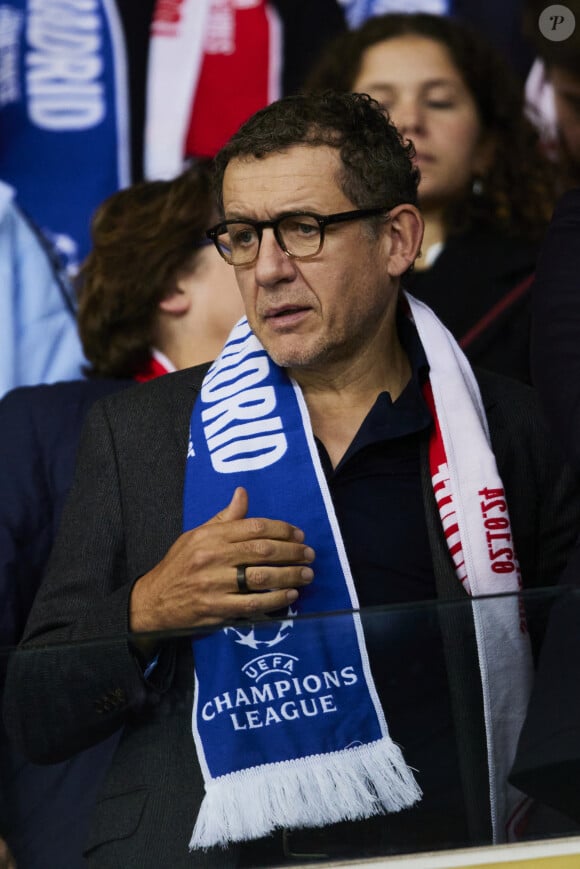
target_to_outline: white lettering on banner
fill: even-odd
[[[313,717],[338,711],[334,694],[321,692],[352,686],[359,681],[353,666],[346,666],[340,670],[324,671],[318,674],[308,674],[301,678],[295,677],[280,679],[258,686],[254,684],[245,689],[241,688],[223,693],[206,702],[200,710],[203,721],[209,722],[227,711],[234,730],[254,729],[304,717]],[[298,659],[288,656],[266,654],[249,662],[242,669],[245,674],[256,681],[265,669],[272,673],[278,671],[282,665],[291,672],[293,663]],[[250,709],[244,707],[259,707]]]
[[[223,360],[219,367],[211,369],[201,389],[200,401],[209,406],[202,410],[201,416],[206,440],[213,468],[220,473],[232,473],[263,469],[277,462],[286,452],[288,447],[281,419],[276,413],[276,396],[273,386],[261,385],[270,373],[270,361],[265,355],[248,356],[257,350],[254,336],[247,337]]]
[[[235,12],[257,8],[262,0],[213,0],[210,12],[204,47],[205,52],[209,55],[230,55],[234,53],[236,46]]]
[[[103,62],[100,52],[102,43],[100,18],[95,12],[98,8],[97,0],[30,0],[26,33],[28,49],[26,57],[26,79],[29,117],[40,128],[56,131],[72,131],[89,129],[99,124],[105,116],[106,110],[103,84],[100,80],[103,70]]]
[[[207,54],[216,55],[231,55],[235,50],[235,13],[229,0],[212,0],[204,48]]]
[[[2,5],[0,9],[0,108],[19,101],[21,96],[19,68],[19,51],[20,35],[24,22],[24,15],[20,10]]]

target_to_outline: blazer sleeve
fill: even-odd
[[[157,668],[154,682],[146,681],[128,640],[128,611],[131,586],[137,577],[129,578],[126,563],[122,505],[114,440],[103,401],[93,406],[83,432],[73,486],[67,501],[47,572],[32,609],[23,642],[9,663],[4,703],[5,726],[18,747],[34,762],[57,762],[103,739],[122,725],[129,714],[159,700],[159,694],[170,680],[170,663]]]

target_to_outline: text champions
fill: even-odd
[[[234,730],[245,730],[261,728],[303,718],[338,712],[335,690],[357,684],[358,678],[352,666],[347,666],[338,671],[325,671],[319,674],[309,674],[301,678],[293,677],[278,679],[261,684],[222,693],[204,704],[201,711],[202,718],[208,722],[224,714],[228,714]]]

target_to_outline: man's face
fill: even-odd
[[[285,368],[320,369],[355,358],[363,347],[389,328],[394,318],[396,284],[388,273],[388,239],[383,228],[374,238],[367,223],[356,221],[326,227],[323,249],[312,259],[299,260],[288,257],[277,244],[272,229],[264,229],[259,257],[252,265],[236,267],[236,273],[250,325],[274,361]],[[323,215],[353,210],[357,207],[342,192],[336,179],[340,166],[340,156],[334,148],[299,145],[261,159],[233,159],[226,169],[223,185],[225,218],[273,219],[290,211],[307,211]]]

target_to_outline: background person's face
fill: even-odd
[[[195,316],[209,334],[222,335],[224,342],[235,323],[244,313],[244,308],[233,268],[224,261],[213,245],[202,247],[194,253],[190,266],[179,273],[178,280],[180,288],[190,296]]]
[[[420,205],[424,209],[443,207],[463,196],[469,188],[473,176],[484,172],[486,152],[482,140],[482,130],[475,103],[445,47],[437,41],[422,36],[406,35],[381,42],[367,49],[352,90],[370,94],[388,111],[392,120],[403,136],[412,140],[417,152],[417,164],[422,172],[419,190]]]

